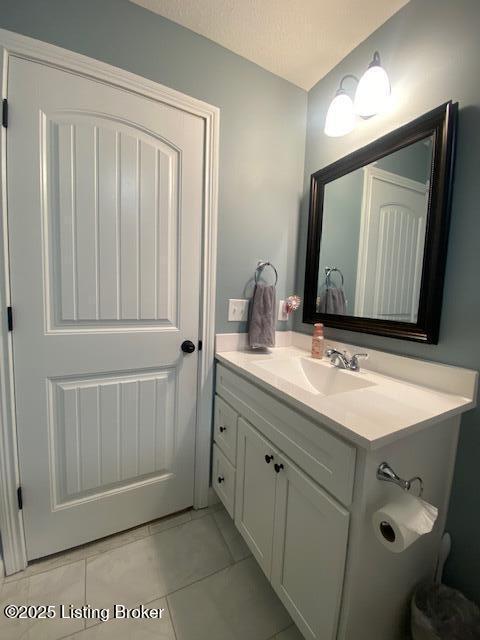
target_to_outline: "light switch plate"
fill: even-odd
[[[280,300],[279,304],[278,317],[278,321],[287,321],[288,319],[288,314],[286,313],[285,304],[285,300]]]
[[[230,299],[228,309],[228,321],[248,321],[248,314],[249,300],[243,299]]]

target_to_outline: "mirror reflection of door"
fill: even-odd
[[[428,136],[326,183],[324,190],[323,214],[319,258],[316,312],[321,313],[417,324],[424,255],[427,217],[432,165],[432,136]],[[335,303],[344,300],[343,307]]]
[[[426,216],[428,201],[428,185],[370,165],[364,168],[364,183],[359,245],[355,302],[355,316],[416,323],[417,316],[425,238]]]

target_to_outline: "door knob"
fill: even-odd
[[[226,431],[226,427],[222,426],[220,426],[219,429],[220,432],[222,433]]]
[[[193,342],[189,340],[185,340],[181,345],[181,349],[184,353],[188,353],[189,354],[194,352],[195,350],[195,346]]]
[[[268,465],[273,459],[275,457],[272,455],[270,455],[266,454],[265,456],[265,460]]]
[[[276,473],[279,473],[280,471],[280,470],[284,469],[284,465],[281,463],[279,463],[281,464],[275,463],[274,468]]]
[[[224,476],[219,476],[218,479],[218,483],[220,483],[224,482],[225,478],[224,480]]]

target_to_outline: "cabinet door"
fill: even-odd
[[[237,425],[238,415],[220,396],[216,395],[215,398],[214,424],[214,439],[224,454],[234,466],[235,466],[237,438]]]
[[[230,517],[234,518],[235,483],[235,469],[224,455],[218,446],[214,443],[212,454],[212,486],[223,503]]]
[[[275,590],[306,639],[331,640],[335,638],[343,584],[349,520],[349,513],[289,461],[281,459],[283,466],[277,475],[276,504],[271,581]]]
[[[237,475],[235,509],[235,522],[250,549],[265,573],[270,579],[271,569],[276,485],[277,476],[274,467],[278,454],[269,442],[244,420],[240,418],[238,422],[237,467]]]

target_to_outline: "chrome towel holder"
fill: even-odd
[[[341,285],[343,289],[344,283],[344,277],[342,272],[339,268],[335,267],[327,267],[329,266],[325,267],[325,283],[327,288],[331,288],[331,273],[333,272],[337,272],[341,277]]]
[[[413,483],[418,481],[419,485],[419,496],[423,496],[423,481],[420,476],[416,476],[410,479],[403,479],[397,475],[387,462],[382,462],[377,469],[376,476],[378,480],[395,484],[405,491],[410,491]]]
[[[255,272],[254,281],[255,279],[255,284],[257,284],[263,270],[268,266],[274,271],[275,275],[275,281],[274,285],[276,286],[278,281],[278,273],[274,265],[269,261],[259,261],[256,268]]]

